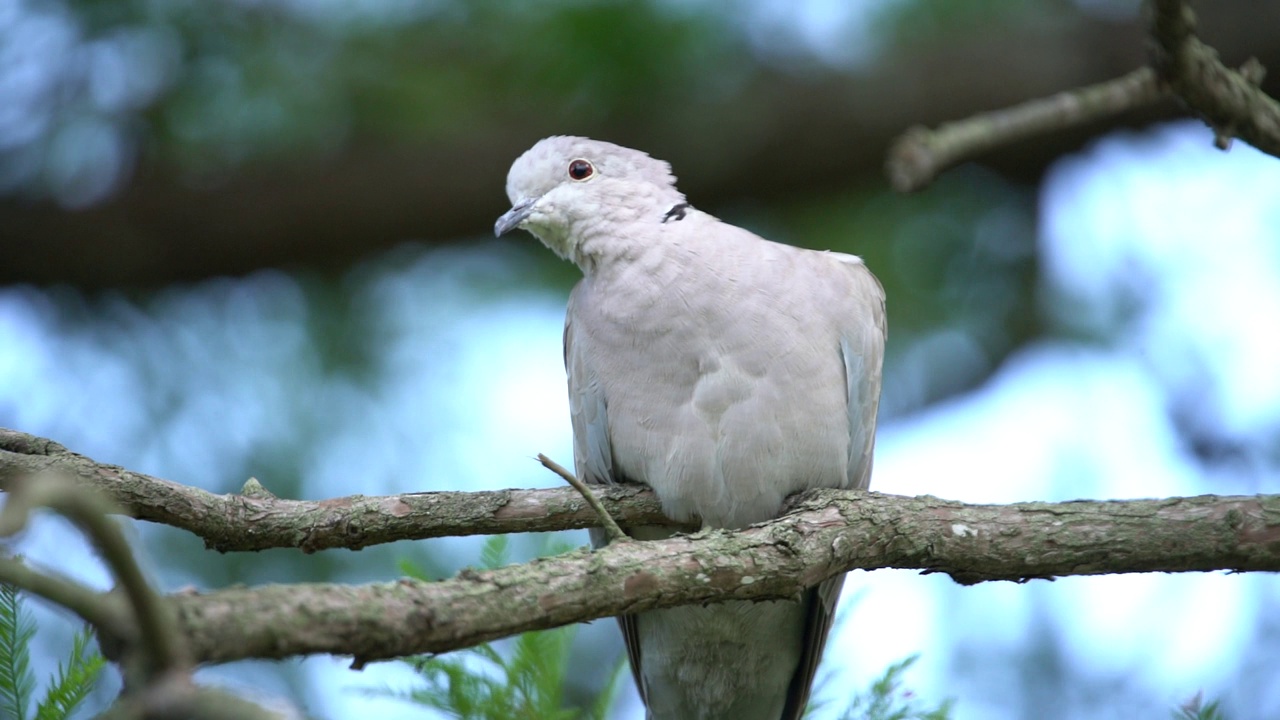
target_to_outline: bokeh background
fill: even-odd
[[[223,493],[254,476],[280,496],[308,498],[418,490],[556,486],[531,456],[571,457],[560,345],[564,300],[577,274],[524,234],[492,240],[508,163],[545,134],[584,134],[643,149],[671,162],[693,204],[780,241],[862,254],[887,288],[891,329],[874,489],[979,502],[1273,492],[1280,488],[1280,162],[1239,143],[1227,154],[1213,149],[1211,133],[1169,104],[1006,148],[950,173],[921,195],[891,195],[880,171],[888,141],[899,132],[1119,75],[1144,62],[1145,42],[1136,1],[545,0],[531,3],[449,0],[0,0],[0,425],[52,438],[92,457]],[[833,698],[878,676],[892,662],[920,653],[907,682],[926,701],[955,698],[954,718],[1161,718],[1200,690],[1238,720],[1280,717],[1280,581],[1270,575],[1141,575],[957,587],[944,577],[884,571],[854,574],[827,661]],[[477,539],[453,539],[305,556],[287,551],[218,556],[178,531],[140,524],[135,537],[162,589],[312,580],[385,581],[405,557],[445,575],[477,559]],[[419,708],[363,696],[360,687],[406,687],[413,679],[394,662],[352,673],[339,658],[238,664],[202,671],[206,680],[297,703],[313,718],[422,717]],[[1202,35],[1233,64],[1252,54],[1280,69],[1280,2],[1225,0],[1200,7]],[[87,547],[61,521],[42,520],[20,542],[29,557],[106,588],[110,581]],[[610,622],[580,632],[572,675],[575,693],[593,693],[622,649]],[[40,675],[64,652],[72,625],[61,613],[41,610]],[[643,716],[629,686],[615,716]],[[523,537],[513,547],[525,558],[545,540]]]

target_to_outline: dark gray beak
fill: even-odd
[[[537,198],[532,198],[518,203],[500,217],[495,224],[495,236],[499,237],[516,228],[530,215]]]

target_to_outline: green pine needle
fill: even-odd
[[[372,689],[364,691],[375,696],[396,698],[434,709],[459,720],[604,720],[615,696],[623,666],[619,665],[606,687],[586,708],[565,707],[564,691],[575,628],[564,627],[545,631],[524,633],[502,645],[502,652],[493,644],[485,644],[440,656],[419,656],[405,660],[422,680],[422,684],[410,690]],[[492,536],[485,541],[480,554],[480,566],[485,569],[496,569],[509,564],[509,539],[505,536]],[[567,550],[549,540],[543,550]]]
[[[87,627],[75,633],[71,652],[66,663],[60,663],[44,698],[37,707],[36,720],[66,720],[92,690],[106,664],[105,657],[89,648],[93,634]]]
[[[438,657],[418,657],[407,660],[426,684],[409,691],[372,690],[373,695],[399,698],[435,709],[460,720],[604,720],[604,712],[612,703],[612,698],[597,698],[588,711],[563,707],[563,691],[574,628],[560,628],[547,631],[523,633],[514,640],[509,654],[502,654],[489,643]],[[616,678],[606,691],[611,697]]]
[[[412,560],[404,558],[399,560],[397,564],[400,572],[403,576],[425,582],[432,582],[437,579],[425,568]]]
[[[509,546],[509,537],[505,535],[493,535],[486,540],[481,551],[481,564],[484,569],[492,570],[500,568],[508,564]]]
[[[36,681],[30,669],[29,644],[35,633],[35,624],[23,604],[19,591],[11,585],[0,584],[0,711],[6,719],[21,720],[26,717]]]

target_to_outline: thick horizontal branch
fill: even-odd
[[[946,573],[961,583],[1114,573],[1228,570],[1280,571],[1280,496],[1184,498],[1136,501],[967,505],[929,497],[909,498],[867,493],[825,491],[807,494],[788,517],[738,532],[717,531],[653,542],[628,542],[486,572],[465,571],[452,580],[429,583],[408,580],[364,586],[325,584],[263,586],[172,597],[188,644],[199,661],[215,662],[324,653],[356,656],[356,663],[413,654],[445,652],[521,632],[654,608],[737,599],[786,598],[832,575],[852,569],[903,568]]]
[[[218,494],[98,462],[70,451],[55,442],[0,427],[0,489],[7,489],[16,478],[46,472],[62,473],[106,496],[129,516],[181,528],[203,539],[207,547],[223,552],[292,547],[308,552],[336,548],[355,549],[388,542],[450,536],[550,531],[596,527],[599,517],[573,488],[471,492],[431,492],[378,496],[357,495],[318,501],[279,499],[256,490],[245,494]],[[596,493],[610,515],[625,525],[671,525],[653,494],[639,487],[602,488]]]
[[[444,652],[520,632],[654,608],[729,600],[791,597],[830,576],[853,569],[904,568],[947,574],[962,583],[1111,573],[1280,570],[1280,496],[1183,498],[1133,501],[968,505],[929,497],[907,498],[871,493],[824,491],[802,495],[784,518],[737,532],[718,531],[660,541],[616,543],[597,552],[582,551],[489,572],[465,571],[452,580],[433,583],[410,581],[358,586],[311,584],[241,588],[167,597],[191,655],[198,663],[325,653],[356,656],[357,663],[413,654]],[[255,539],[282,538],[303,549],[340,546],[359,547],[374,541],[439,535],[595,526],[599,519],[572,489],[494,493],[444,493],[308,502],[279,500],[265,495],[219,496],[91,461],[50,441],[11,431],[0,431],[0,487],[37,472],[64,474],[113,498],[133,515],[193,530],[215,546],[241,533]],[[650,494],[616,488],[602,498],[609,512],[626,524],[663,521]]]

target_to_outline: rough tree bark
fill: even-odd
[[[960,583],[1133,572],[1280,571],[1280,496],[1176,498],[1128,501],[970,505],[926,496],[914,498],[859,492],[822,491],[798,495],[785,517],[736,532],[704,532],[663,541],[621,543],[490,571],[464,571],[453,579],[431,583],[406,580],[367,585],[297,584],[175,594],[165,600],[193,662],[219,662],[323,653],[355,656],[356,663],[415,654],[443,652],[518,633],[647,609],[731,599],[788,598],[832,575],[854,569],[905,568],[947,574]],[[377,498],[354,497],[318,502],[291,501],[262,496],[218,495],[91,461],[50,441],[0,429],[0,489],[22,491],[23,485],[71,477],[77,490],[92,490],[119,504],[121,512],[199,533],[212,547],[232,536],[247,538],[240,549],[291,546],[307,552],[321,546],[359,548],[378,542],[476,532],[473,520],[488,532],[564,529],[599,525],[563,490],[530,490],[495,493],[418,493]],[[605,509],[622,524],[664,522],[652,493],[625,487],[602,495]],[[0,566],[0,580],[19,581]],[[114,606],[119,600],[102,595],[103,605]]]

